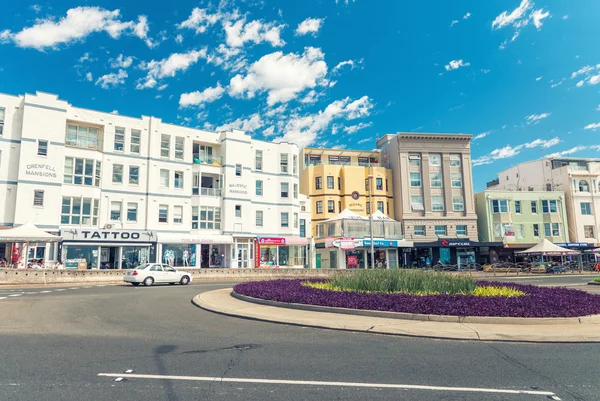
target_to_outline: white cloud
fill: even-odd
[[[484,74],[487,74],[492,70],[488,69],[483,69],[480,71]]]
[[[177,35],[176,35],[175,39],[176,43],[180,44],[182,43],[184,38],[183,39],[183,35],[179,34]]]
[[[566,20],[570,17],[568,15],[564,15],[562,18],[564,20]]]
[[[299,24],[296,30],[296,35],[302,35],[311,34],[314,36],[316,35],[324,23],[324,19],[314,18],[307,18]]]
[[[229,47],[243,47],[245,43],[250,42],[257,44],[264,42],[268,42],[274,47],[280,47],[286,44],[281,38],[281,31],[285,25],[277,25],[274,23],[264,23],[260,20],[256,20],[246,23],[246,19],[242,18],[234,23],[228,21],[223,25],[226,35],[226,42]]]
[[[571,80],[581,75],[584,77],[575,85],[580,88],[586,84],[591,85],[595,85],[600,83],[600,64],[596,64],[595,66],[591,66],[587,65],[576,71],[571,74]]]
[[[542,113],[540,114],[534,114],[527,116],[526,117],[527,122],[528,124],[537,122],[538,121],[546,118],[550,116],[553,113]]]
[[[95,84],[100,86],[104,89],[114,88],[125,83],[125,79],[129,76],[125,70],[120,70],[116,73],[112,73],[101,76],[96,82]]]
[[[86,75],[86,79],[88,82],[92,82],[93,80],[93,76],[91,72],[88,72]]]
[[[542,78],[542,76],[539,77],[538,78],[537,76],[536,81],[540,81]]]
[[[372,141],[372,138],[367,137],[367,138],[362,139],[357,142],[357,144],[362,144]]]
[[[478,166],[492,163],[497,160],[502,159],[511,158],[519,154],[524,149],[530,149],[540,147],[543,149],[547,149],[560,143],[560,139],[557,137],[547,140],[539,139],[526,143],[515,146],[507,145],[502,148],[495,149],[487,155],[477,158],[472,161],[472,166]]]
[[[451,23],[450,28],[451,28],[455,25],[459,23],[459,21],[457,20],[452,20]]]
[[[216,132],[234,129],[241,130],[247,132],[253,132],[265,125],[261,117],[257,112],[246,119],[240,118],[234,121],[220,126],[216,128]]]
[[[485,138],[487,136],[492,133],[491,129],[490,131],[486,131],[479,134],[474,137],[473,140],[477,140]]]
[[[194,8],[191,14],[187,19],[176,26],[180,29],[190,29],[194,30],[196,34],[204,33],[210,27],[216,23],[223,18],[222,14],[218,12],[214,14],[209,14],[206,9]]]
[[[125,69],[129,68],[132,64],[133,62],[133,58],[129,56],[124,58],[123,54],[119,54],[119,56],[115,59],[110,59],[109,61],[112,68],[120,68]]]
[[[114,110],[109,114],[118,115],[119,114],[118,110]]]
[[[492,29],[500,29],[506,26],[511,25],[521,24],[525,15],[528,10],[532,8],[533,4],[528,0],[522,0],[519,6],[511,12],[504,11],[493,20],[492,25]]]
[[[312,104],[317,102],[320,94],[314,90],[310,90],[306,95],[305,97],[300,100],[301,103],[306,104]]]
[[[547,10],[545,13],[543,9],[539,9],[534,11],[531,15],[532,20],[534,25],[538,30],[542,27],[543,23],[543,19],[544,19],[550,16],[550,14]]]
[[[307,47],[302,54],[275,52],[264,56],[249,67],[247,75],[243,76],[239,74],[231,79],[228,93],[232,96],[246,96],[251,99],[258,92],[268,91],[267,104],[273,105],[279,102],[286,102],[294,98],[305,89],[314,88],[319,82],[323,80],[327,72],[327,65],[324,60],[324,54],[319,48]]]
[[[531,142],[525,144],[525,147],[528,148],[542,147],[542,149],[546,149],[550,147],[554,146],[560,143],[561,142],[559,138],[555,137],[556,138],[548,139],[550,140],[537,139]]]
[[[164,85],[160,85],[157,89],[158,91],[162,91],[168,87],[168,84],[162,84]]]
[[[600,111],[600,103],[597,108],[596,107],[595,111]]]
[[[344,127],[343,130],[349,134],[352,134],[357,132],[358,131],[368,127],[372,126],[372,122],[366,123],[361,122],[360,124]]]
[[[521,29],[527,26],[531,20],[536,28],[540,30],[543,24],[543,19],[550,17],[550,12],[543,9],[533,10],[534,3],[530,0],[522,0],[519,6],[509,13],[508,11],[504,11],[493,20],[492,25],[492,30],[498,30],[510,26],[515,29],[515,31],[511,39],[503,41],[500,46],[500,49],[504,49],[509,42],[514,42],[519,37]]]
[[[570,155],[574,153],[582,151],[588,149],[588,147],[586,146],[576,146],[574,147],[566,150],[546,155],[545,157],[562,157]]]
[[[565,80],[565,78],[562,79],[558,82],[551,85],[551,88],[554,88],[562,84]]]
[[[263,130],[262,133],[264,137],[268,137],[267,138],[275,135],[275,126],[269,126],[269,127]]]
[[[469,62],[465,62],[461,59],[457,60],[454,60],[450,61],[448,65],[445,65],[446,72],[447,71],[449,71],[458,69],[458,68],[470,66],[470,64]]]
[[[585,130],[591,129],[592,130],[600,129],[600,123],[592,123],[594,124],[590,124],[584,127]]]
[[[189,93],[184,93],[180,95],[179,106],[184,107],[202,105],[206,103],[210,103],[221,98],[225,90],[218,82],[216,86],[207,88],[201,92],[200,91],[196,91]]]
[[[119,20],[120,13],[118,9],[111,11],[98,7],[76,7],[68,10],[65,17],[58,19],[51,17],[36,20],[33,26],[27,27],[16,33],[5,31],[1,35],[4,40],[11,40],[19,47],[36,49],[41,51],[49,48],[56,49],[59,45],[82,41],[90,34],[103,31],[109,34],[113,39],[117,39],[124,33],[139,36],[141,28],[140,22],[146,21],[144,16],[139,17],[140,21],[137,25],[134,21],[123,22]]]
[[[341,69],[346,66],[349,66],[352,71],[357,65],[358,64],[362,64],[363,60],[365,59],[361,59],[357,61],[351,60],[346,60],[338,63],[332,70],[333,74],[337,72]]]
[[[98,60],[96,59],[91,57],[91,55],[87,52],[78,59],[79,63],[92,62]]]
[[[39,13],[44,8],[40,5],[37,4],[29,6],[29,10],[30,9],[36,13]]]
[[[464,21],[465,20],[471,17],[471,13],[469,12],[467,12],[463,17]]]
[[[147,75],[143,80],[143,82],[139,82],[136,87],[138,89],[152,88],[156,86],[158,80],[167,77],[174,77],[179,71],[185,71],[191,66],[197,63],[198,59],[206,57],[206,48],[198,50],[192,50],[187,53],[175,53],[164,59],[158,61],[154,60],[147,62],[142,62],[140,65],[140,69],[148,71]]]

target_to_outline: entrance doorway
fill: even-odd
[[[461,249],[457,251],[457,259],[458,269],[467,269],[469,264],[475,263],[475,252],[471,250],[463,249]]]
[[[100,258],[100,267],[102,270],[107,264],[109,269],[120,269],[119,262],[119,257],[120,247],[101,247]]]

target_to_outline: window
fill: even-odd
[[[465,225],[457,225],[456,228],[456,235],[459,236],[466,236],[468,235],[467,226]]]
[[[281,190],[281,197],[284,198],[289,198],[289,183],[282,183],[280,184]]]
[[[499,238],[497,237],[502,237],[502,225],[497,223],[495,223],[493,229],[494,227],[494,237]]]
[[[546,191],[552,191],[552,184],[548,183],[546,185]]]
[[[298,199],[298,184],[294,183],[293,188],[293,193],[294,199]]]
[[[161,187],[165,187],[167,188],[169,187],[170,175],[170,171],[165,169],[161,169],[160,172],[160,181],[159,183]]]
[[[141,131],[132,129],[131,131],[130,152],[130,153],[135,154],[139,154],[140,152],[141,135]]]
[[[492,205],[493,213],[497,214],[498,213],[509,213],[508,200],[504,200],[500,199],[502,200],[492,200]]]
[[[263,194],[263,181],[261,180],[257,180],[255,184],[256,186],[255,190],[255,194],[258,196],[262,196]]]
[[[242,165],[240,164],[236,164],[235,167],[235,175],[239,177],[243,176],[242,175]]]
[[[100,172],[101,162],[88,159],[83,159],[66,157],[65,160],[63,183],[68,184],[92,186],[92,185],[99,186],[100,182]],[[96,167],[95,175],[94,172],[94,163]],[[94,177],[96,178],[94,183]]]
[[[522,239],[524,238],[524,225],[522,224],[517,224],[516,227],[516,232],[517,238]]]
[[[183,160],[184,158],[185,144],[185,138],[183,137],[175,137],[175,159]]]
[[[377,210],[383,213],[384,213],[384,202],[382,201],[377,201]]]
[[[184,172],[182,171],[175,171],[174,176],[174,187],[178,189],[183,189],[184,185]]]
[[[386,179],[385,182],[385,189],[387,193],[388,190],[388,179]]]
[[[138,204],[136,203],[127,203],[127,221],[130,222],[136,222],[137,220],[137,210]]]
[[[515,200],[514,203],[515,209],[515,213],[520,214],[521,214],[521,201],[519,201]]]
[[[410,186],[413,187],[421,187],[421,174],[419,173],[415,173],[411,172],[410,175]]]
[[[119,184],[123,183],[123,165],[119,164],[114,164],[113,167],[112,182],[115,183],[119,183]]]
[[[328,213],[335,213],[335,202],[332,200],[328,200],[327,204],[328,206]]]
[[[539,224],[533,224],[533,233],[534,237],[538,237],[540,236],[539,231]]]
[[[383,179],[381,178],[376,178],[376,190],[383,190]]]
[[[417,236],[425,236],[426,234],[426,229],[424,225],[415,225],[413,231],[414,235]]]
[[[318,190],[322,189],[322,177],[315,177],[315,188]]]
[[[95,166],[94,186],[98,187],[100,186],[101,174],[101,163],[100,161],[96,161]]]
[[[462,174],[459,172],[452,172],[451,175],[451,184],[452,188],[462,188]]]
[[[444,211],[444,201],[442,196],[432,196],[432,211]]]
[[[421,196],[411,196],[411,207],[412,211],[422,211],[424,210],[423,201],[423,197]]]
[[[442,183],[442,174],[438,172],[434,172],[430,173],[430,179],[431,187],[434,188],[442,188],[443,184]]]
[[[462,195],[454,195],[453,198],[453,210],[456,211],[464,211],[464,199]]]
[[[334,177],[332,176],[327,176],[327,189],[334,189]]]
[[[68,124],[65,144],[69,146],[87,149],[102,150],[102,143],[101,134],[98,128],[92,127],[80,126]]]
[[[587,181],[583,180],[579,181],[579,191],[582,192],[589,192],[589,185]]]
[[[74,197],[62,197],[61,218],[61,224],[68,225],[70,224],[75,225],[98,225],[99,200],[97,199]]]
[[[294,213],[293,215],[294,219],[294,228],[298,228],[298,213]]]
[[[288,173],[288,154],[280,154],[280,172],[283,173]]]
[[[171,139],[170,135],[162,134],[161,135],[161,143],[160,156],[162,157],[169,158],[170,154],[170,139]]]
[[[296,175],[298,171],[298,157],[297,155],[293,155],[293,174]]]
[[[40,156],[47,156],[48,148],[48,141],[44,140],[38,140],[38,146],[37,155]]]
[[[584,228],[584,237],[587,238],[595,238],[594,231],[594,226],[589,225],[585,225]]]
[[[237,218],[241,218],[242,216],[242,206],[240,205],[235,205],[235,217]]]
[[[129,166],[129,184],[138,185],[139,183],[139,167],[135,166]]]
[[[432,166],[441,166],[441,159],[442,159],[440,154],[430,154],[429,157],[429,165]]]
[[[221,229],[221,207],[210,207],[202,206],[200,210],[200,229],[217,230]]]
[[[256,211],[255,224],[258,227],[263,227],[263,211]]]
[[[436,236],[447,236],[447,226],[443,225],[438,225],[434,226]]]
[[[337,181],[338,190],[341,190],[341,177],[339,177],[338,176]]]
[[[33,205],[34,206],[39,207],[43,207],[44,205],[44,191],[42,190],[34,190]]]
[[[316,213],[319,214],[323,214],[323,202],[321,201],[317,201],[316,204]]]
[[[159,223],[168,223],[168,205],[159,205]]]
[[[560,237],[560,224],[558,223],[546,223],[544,224],[545,232],[545,236],[548,237],[552,236],[556,237]]]
[[[183,206],[174,206],[173,211],[173,223],[180,224],[183,222]]]
[[[459,154],[451,154],[450,157],[450,167],[460,167],[461,165],[461,155]]]
[[[110,220],[113,221],[120,221],[121,219],[122,202],[118,201],[111,201],[110,206]]]
[[[386,202],[387,215],[389,216],[390,214],[390,209],[389,202]]]
[[[115,127],[114,146],[114,150],[116,151],[123,152],[124,148],[125,138],[125,128],[119,127]]]
[[[557,211],[557,200],[542,200],[542,207],[543,213],[556,213]]]
[[[581,214],[584,215],[591,215],[591,203],[583,202],[581,204]]]
[[[341,213],[342,209],[342,202],[340,201],[338,201],[338,213]]]
[[[5,110],[4,108],[0,108],[0,136],[4,135],[3,134],[3,130],[5,117]]]
[[[262,171],[263,167],[263,151],[261,150],[256,150],[255,153],[255,170],[260,171]]]
[[[289,213],[285,212],[281,212],[280,215],[281,227],[284,228],[288,228],[289,226]]]
[[[537,201],[531,201],[531,210],[532,214],[537,214]]]
[[[192,206],[192,229],[198,229],[199,215],[199,207],[197,206]]]
[[[300,232],[299,234],[301,238],[305,238],[306,236],[306,220],[304,219],[300,219]]]
[[[418,167],[421,165],[421,158],[420,154],[409,154],[409,166]]]

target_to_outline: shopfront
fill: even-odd
[[[256,268],[275,268],[282,267],[303,268],[308,264],[307,251],[309,242],[307,238],[295,237],[256,237],[254,244],[254,259]]]
[[[63,240],[59,247],[59,251],[63,265],[67,269],[132,269],[142,264],[156,261],[156,236],[153,232],[145,231],[105,230],[62,229],[61,233]]]
[[[231,266],[232,249],[234,249],[234,240],[232,236],[224,235],[196,235],[186,234],[160,233],[158,236],[158,247],[163,263],[176,267],[191,268],[222,268]]]
[[[316,244],[318,259],[320,259],[322,268],[371,268],[371,239],[333,238],[329,237],[324,242]],[[390,269],[395,269],[404,264],[402,249],[410,249],[412,243],[403,240],[387,239],[374,239],[373,243],[375,268]]]
[[[460,269],[466,268],[476,263],[481,264],[488,263],[487,259],[492,258],[491,251],[496,248],[501,248],[505,245],[500,242],[483,243],[466,239],[443,239],[433,242],[415,243],[412,253],[408,255],[407,265],[411,267],[425,268],[433,266],[437,264],[456,265]]]

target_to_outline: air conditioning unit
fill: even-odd
[[[111,229],[113,228],[113,224],[105,224],[104,229]]]

